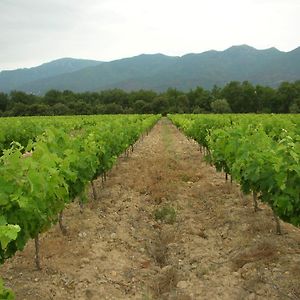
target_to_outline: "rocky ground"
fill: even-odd
[[[150,133],[136,144],[132,154],[120,158],[117,164],[109,174],[103,187],[100,179],[96,181],[97,201],[90,200],[81,214],[79,204],[72,204],[65,212],[63,221],[67,229],[67,235],[63,236],[58,225],[40,237],[42,271],[36,271],[34,263],[34,242],[29,242],[24,251],[5,263],[0,272],[6,284],[15,290],[17,300],[60,299],[172,299],[300,299],[300,230],[288,224],[281,222],[283,232],[281,236],[275,234],[275,224],[272,213],[268,207],[260,204],[261,210],[255,213],[249,197],[242,197],[236,184],[225,181],[224,176],[205,163],[197,145],[190,141],[167,120],[163,118]]]

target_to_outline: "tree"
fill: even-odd
[[[0,93],[0,109],[1,111],[5,111],[7,109],[8,101],[8,95],[4,93]]]
[[[105,112],[105,105],[103,104],[98,104],[95,106],[93,106],[93,114],[104,114]]]
[[[197,107],[203,110],[203,112],[209,112],[211,109],[210,104],[212,100],[212,97],[209,91],[206,90],[201,87],[198,87],[194,90],[192,90],[186,94],[189,100],[189,111],[192,111]]]
[[[77,115],[88,115],[92,113],[92,107],[88,104],[82,101],[79,101],[72,103],[69,105],[67,106]]]
[[[258,104],[257,92],[256,92],[255,88],[250,82],[246,81],[244,81],[241,86],[242,87],[243,101],[242,99],[243,105],[242,103],[241,111],[246,113],[249,112],[257,112]]]
[[[150,102],[151,103],[146,103],[143,108],[142,113],[145,114],[149,114],[154,113],[153,110],[152,103]]]
[[[13,116],[26,116],[28,113],[28,105],[27,105],[23,103],[17,102],[19,103],[14,103],[11,109],[10,110],[10,115]]]
[[[123,109],[121,105],[116,103],[110,103],[106,105],[105,106],[104,112],[107,114],[121,114],[123,113]]]
[[[60,100],[61,101],[57,103],[62,103],[67,105],[68,103],[78,101],[81,99],[80,96],[80,94],[77,94],[73,92],[68,90],[64,90],[61,94],[59,98]]]
[[[28,105],[32,104],[37,102],[38,98],[37,96],[30,94],[26,94],[25,92],[17,91],[12,91],[10,94],[10,104],[19,103],[25,104]]]
[[[152,109],[153,113],[158,114],[158,113],[165,114],[168,112],[169,106],[168,98],[165,96],[159,96],[155,98],[154,99],[152,103]]]
[[[287,113],[289,112],[289,109],[295,99],[299,96],[296,84],[291,83],[287,82],[282,82],[277,91],[279,100],[281,105],[280,110],[280,112]]]
[[[54,105],[54,104],[63,102],[62,99],[62,93],[60,91],[52,89],[47,92],[44,97],[44,102],[49,105]]]
[[[134,103],[138,100],[142,100],[146,102],[147,103],[151,103],[156,96],[157,98],[157,93],[153,91],[149,90],[144,90],[140,89],[142,90],[134,91],[130,92],[128,95],[128,101],[130,106],[133,106],[133,102]]]
[[[188,95],[183,94],[181,95],[179,95],[176,100],[177,100],[177,104],[178,112],[187,113],[189,110],[189,100],[187,96]]]
[[[184,93],[180,94],[175,97],[168,98],[169,106],[168,112],[173,113],[180,113],[189,112],[189,100],[188,98]]]
[[[192,112],[194,114],[203,114],[207,112],[202,108],[198,106],[195,106]]]
[[[244,112],[243,94],[243,90],[241,86],[241,83],[237,81],[232,81],[229,83],[223,88],[222,93],[222,97],[227,100],[231,108],[234,113],[239,113]]]
[[[292,103],[289,108],[289,112],[292,113],[300,113],[300,97],[296,99],[292,102]]]
[[[280,108],[279,107],[279,103],[278,98],[276,94],[276,90],[270,87],[266,87],[258,85],[255,88],[257,100],[257,112],[268,113],[274,112],[278,112]]]
[[[66,105],[62,103],[57,103],[55,104],[51,107],[53,115],[67,115],[71,114],[71,112],[70,108]]]
[[[214,101],[211,104],[212,111],[215,113],[230,113],[231,111],[231,109],[226,99],[218,99]]]
[[[128,95],[126,92],[120,89],[113,89],[109,90],[103,91],[101,93],[101,103],[106,104],[110,104],[114,103],[122,106],[122,108],[128,107],[129,102]]]
[[[221,98],[222,89],[216,85],[214,85],[211,91],[211,94],[212,100],[216,100]]]
[[[145,101],[141,100],[137,100],[133,105],[133,111],[136,113],[142,113],[144,112],[144,108],[147,103]]]
[[[288,82],[285,82],[281,83],[277,91],[278,96],[281,106],[281,112],[287,113],[289,110],[289,108],[292,104],[295,97],[297,96],[296,91],[296,90],[292,84]]]
[[[48,105],[37,103],[33,103],[35,104],[28,105],[26,109],[26,114],[32,116],[40,116],[51,115],[52,113],[51,109]]]

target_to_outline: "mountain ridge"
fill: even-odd
[[[61,58],[48,62],[42,64],[31,68],[20,68],[13,70],[4,70],[0,72],[0,90],[4,89],[7,84],[11,90],[16,88],[17,89],[20,85],[37,80],[46,78],[79,70],[88,67],[103,63],[100,61],[90,60],[65,57],[66,58]]]
[[[190,53],[180,56],[169,56],[161,53],[151,54],[141,54],[136,56],[105,62],[82,60],[82,65],[77,69],[68,68],[67,72],[36,78],[15,84],[13,88],[31,93],[41,94],[50,89],[62,90],[67,89],[77,92],[92,91],[98,91],[111,88],[121,88],[125,90],[148,89],[163,91],[170,87],[187,90],[200,86],[211,88],[214,84],[222,86],[233,80],[242,81],[247,80],[253,83],[271,86],[277,86],[284,81],[294,81],[300,79],[300,47],[285,53],[273,47],[259,50],[247,45],[240,45],[231,47],[223,51],[210,50],[200,53]],[[0,71],[0,91],[9,92],[12,88],[2,80],[2,72],[15,72],[19,70],[13,71]],[[54,66],[60,59],[38,66],[39,70],[48,66]],[[72,62],[73,58],[63,58],[68,59]],[[30,72],[33,68],[25,70]]]

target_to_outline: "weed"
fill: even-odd
[[[173,224],[176,220],[176,211],[173,207],[166,205],[165,207],[159,208],[154,211],[154,216],[157,221],[159,220],[165,223],[169,224]]]

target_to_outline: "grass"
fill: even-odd
[[[154,213],[154,217],[156,221],[160,220],[162,222],[169,224],[174,224],[174,223],[176,220],[177,215],[176,211],[172,206],[166,205],[162,207],[155,210]]]

